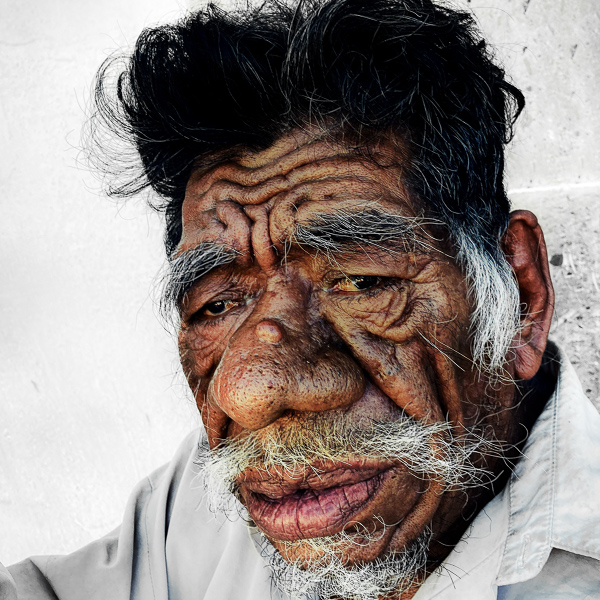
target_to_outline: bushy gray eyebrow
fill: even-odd
[[[389,252],[401,252],[406,253],[431,248],[431,235],[424,230],[425,225],[439,225],[439,222],[418,217],[403,216],[370,206],[365,208],[348,210],[340,209],[325,213],[316,213],[306,222],[296,224],[292,238],[287,243],[295,243],[329,255],[339,252],[358,251],[365,246],[380,248]],[[233,262],[242,253],[228,246],[211,242],[202,242],[196,247],[180,254],[176,257],[168,260],[161,282],[160,307],[161,313],[167,318],[175,310],[179,311],[184,297],[196,282],[215,269]]]
[[[427,225],[441,225],[438,221],[416,217],[404,216],[371,207],[358,210],[339,209],[329,213],[317,213],[306,222],[296,224],[293,237],[290,241],[327,254],[336,252],[357,250],[364,246],[375,246],[386,250],[406,253],[431,248],[432,236],[423,228]]]
[[[231,247],[211,242],[202,242],[195,248],[188,250],[169,260],[163,277],[160,304],[162,315],[169,315],[175,309],[179,310],[185,295],[198,280],[217,268],[233,262],[240,253]]]

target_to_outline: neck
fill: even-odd
[[[556,386],[558,374],[558,364],[555,347],[550,343],[544,355],[541,367],[531,380],[517,382],[511,409],[504,411],[504,416],[507,420],[506,428],[499,428],[504,431],[504,435],[498,436],[505,448],[504,455],[487,467],[493,474],[491,483],[476,490],[456,492],[469,495],[458,518],[445,515],[447,521],[453,522],[452,526],[446,528],[442,536],[432,541],[429,554],[431,561],[428,565],[427,574],[431,573],[442,563],[459,541],[470,524],[485,505],[504,488],[510,478],[514,467],[522,455],[522,451],[532,428],[548,402]],[[399,596],[399,600],[410,600],[418,588],[414,588],[405,595]]]

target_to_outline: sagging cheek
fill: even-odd
[[[205,329],[182,324],[179,332],[178,341],[179,354],[183,370],[190,387],[196,398],[200,410],[202,401],[199,396],[202,389],[206,391],[210,378],[217,367],[225,351],[229,339],[233,333],[233,326],[228,327],[226,331],[219,331],[217,335],[209,335]]]
[[[412,417],[426,421],[445,420],[448,415],[457,422],[461,421],[461,398],[465,371],[470,367],[469,342],[469,309],[460,277],[450,286],[441,286],[437,283],[407,284],[405,296],[383,304],[381,313],[376,312],[360,314],[338,306],[328,311],[327,319],[377,386],[397,405]]]
[[[204,347],[202,352],[195,348],[196,344],[190,343],[189,338],[195,339],[196,334],[192,335],[180,332],[179,347],[180,358],[183,371],[195,401],[207,433],[210,447],[214,448],[222,437],[227,425],[228,419],[227,415],[216,406],[210,406],[208,390],[212,376],[217,366],[223,350],[219,348],[213,348],[208,353]]]
[[[360,326],[354,329],[339,330],[338,333],[348,347],[355,359],[369,376],[374,385],[389,398],[389,400],[414,419],[429,423],[444,420],[444,413],[438,399],[434,368],[420,338],[410,339],[400,344],[370,333]]]
[[[434,279],[418,283],[413,282],[412,293],[407,304],[406,316],[401,330],[390,329],[385,336],[396,342],[402,342],[408,339],[419,341],[427,352],[433,352],[446,358],[451,363],[457,365],[462,369],[471,367],[470,337],[470,325],[471,307],[468,297],[468,292],[464,277],[456,266],[450,263],[438,263]]]
[[[214,348],[215,344],[208,342],[204,342],[199,350],[197,343],[192,342],[196,336],[180,332],[178,345],[180,358],[183,369],[187,379],[193,378],[195,382],[202,377],[206,377],[214,368],[216,349]]]

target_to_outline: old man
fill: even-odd
[[[69,557],[35,557],[10,568],[4,582],[5,597],[45,599],[265,599],[272,598],[391,599],[591,598],[600,596],[600,525],[598,517],[600,417],[584,397],[566,357],[547,340],[554,302],[543,236],[534,214],[510,211],[503,184],[503,149],[525,100],[492,60],[469,15],[423,0],[312,0],[293,5],[269,0],[257,7],[227,14],[211,7],[175,25],[144,31],[127,61],[110,61],[99,71],[94,122],[99,141],[107,141],[106,129],[136,147],[141,169],[127,163],[111,191],[126,195],[150,186],[165,200],[167,267],[163,308],[177,314],[181,362],[206,430],[186,438],[174,459],[135,488],[121,528]]]

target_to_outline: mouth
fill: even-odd
[[[393,467],[389,464],[353,466],[347,463],[340,467],[339,463],[326,469],[304,468],[302,474],[294,472],[293,476],[276,474],[272,475],[264,471],[250,470],[242,475],[239,481],[240,493],[250,515],[256,524],[268,537],[282,541],[288,541],[332,535],[339,532],[371,503],[375,500],[384,483],[390,478]]]

